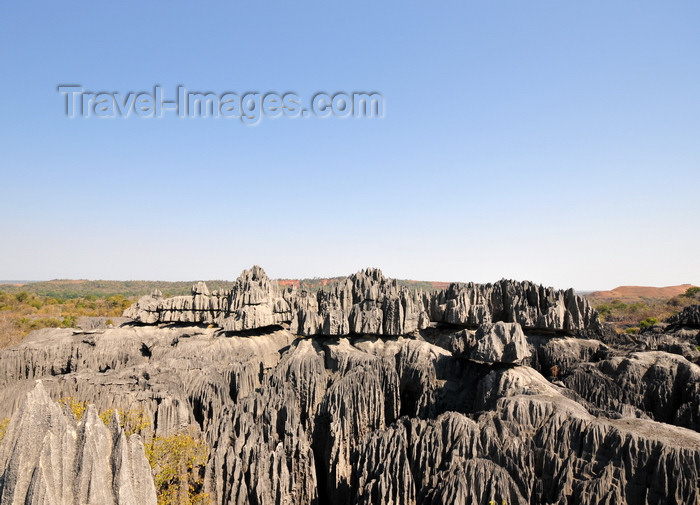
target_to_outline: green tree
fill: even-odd
[[[691,287],[687,289],[683,295],[684,297],[691,298],[695,298],[698,293],[700,293],[700,287]]]

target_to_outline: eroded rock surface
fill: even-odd
[[[254,266],[249,270],[244,270],[231,290],[221,292],[215,291],[211,293],[205,283],[201,282],[192,287],[192,296],[178,296],[165,299],[159,291],[143,297],[135,304],[124,312],[124,316],[140,322],[149,324],[162,323],[193,323],[216,324],[230,331],[242,331],[276,325],[291,320],[291,308],[289,303],[283,296],[276,282],[271,281],[259,266]]]
[[[402,286],[395,280],[385,278],[380,270],[369,268],[352,275],[330,288],[311,293],[293,288],[281,290],[275,281],[271,281],[259,266],[243,272],[230,291],[210,293],[206,285],[201,282],[193,287],[191,295],[164,299],[159,291],[144,297],[124,312],[124,316],[142,323],[194,323],[215,324],[229,331],[251,330],[274,325],[289,324],[292,333],[305,336],[381,335],[392,336],[405,335],[425,328],[431,323],[445,323],[476,328],[481,325],[500,322],[517,323],[524,328],[546,330],[571,334],[586,331],[594,334],[602,329],[597,314],[585,299],[576,295],[573,290],[561,291],[527,282],[504,280],[494,284],[452,284],[448,289],[427,293]]]
[[[467,330],[460,332],[458,337],[453,340],[453,349],[462,357],[487,363],[521,363],[532,355],[526,338],[519,323],[510,323],[498,322],[496,323],[485,323],[479,326],[478,330],[474,333]]]
[[[692,305],[685,308],[678,314],[669,318],[667,322],[672,325],[679,326],[683,326],[693,328],[700,328],[700,305]]]
[[[65,412],[49,396],[39,382],[30,393],[12,418],[4,438],[0,444],[0,502],[4,505],[70,505],[93,504],[118,505],[156,505],[156,494],[150,467],[144,453],[144,449],[138,434],[127,437],[116,419],[107,428],[98,416],[94,406],[89,406],[80,422],[76,423],[72,415]]]
[[[372,270],[364,270],[333,287],[313,294],[279,289],[259,270],[244,273],[231,293],[211,293],[201,284],[192,296],[171,302],[155,294],[129,309],[140,324],[89,333],[56,328],[32,333],[18,346],[0,352],[0,416],[24,416],[25,398],[39,378],[50,398],[72,397],[93,404],[92,412],[113,408],[140,408],[152,423],[155,436],[193,426],[200,428],[211,450],[205,473],[205,488],[216,504],[298,504],[303,505],[508,503],[513,504],[655,504],[697,503],[700,498],[700,369],[679,355],[647,350],[648,340],[627,340],[624,346],[594,338],[600,326],[594,311],[571,291],[555,291],[528,283],[501,282],[491,285],[455,285],[432,294],[410,290]],[[84,471],[96,486],[104,486],[106,472],[94,465]],[[104,442],[94,442],[99,453],[115,454]],[[7,437],[17,439],[14,420]],[[6,455],[7,439],[0,448],[0,456]],[[10,472],[11,482],[26,482]]]

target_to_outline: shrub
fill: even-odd
[[[640,302],[636,302],[629,305],[628,308],[631,313],[634,313],[648,309],[648,306],[645,304]]]
[[[628,334],[636,334],[639,332],[639,328],[637,327],[630,327],[625,329],[625,333]]]
[[[110,425],[115,411],[118,413],[121,427],[122,427],[127,437],[133,434],[142,434],[143,432],[151,427],[150,418],[143,409],[137,408],[125,410],[112,408],[102,412],[99,416],[107,427]]]
[[[641,321],[640,320],[639,327],[642,328],[647,328],[652,326],[656,324],[658,324],[659,320],[657,318],[653,317],[649,317],[645,319]]]
[[[700,293],[700,287],[689,287],[682,296],[689,298],[695,298],[698,293]]]
[[[69,407],[74,417],[77,421],[81,420],[84,413],[88,406],[88,402],[84,401],[80,401],[73,397],[65,397],[58,400],[58,403]]]
[[[5,419],[0,420],[0,441],[1,443],[6,434],[8,426],[9,426],[10,419],[9,418],[5,418]]]
[[[40,318],[36,319],[27,319],[30,329],[53,328],[57,328],[62,326],[63,321],[56,318]]]
[[[17,293],[15,296],[17,302],[22,303],[26,301],[29,297],[30,296],[28,292],[19,292],[21,293]]]
[[[211,502],[207,493],[203,493],[203,468],[207,461],[208,449],[205,443],[199,438],[199,434],[191,430],[184,430],[167,437],[155,437],[151,443],[146,445],[146,454],[154,473],[154,480],[158,496],[158,505],[203,505]]]

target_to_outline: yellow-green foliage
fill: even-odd
[[[646,328],[654,325],[659,323],[659,322],[658,318],[653,317],[649,317],[639,322],[639,327],[642,328]]]
[[[81,420],[84,413],[88,405],[88,401],[80,401],[73,397],[65,397],[58,400],[58,403],[69,407],[74,417],[77,421]]]
[[[204,466],[207,461],[209,450],[196,429],[181,431],[167,437],[156,437],[144,445],[147,459],[153,471],[158,500],[158,505],[210,505],[212,501],[208,494],[202,491],[204,482],[203,475]],[[101,419],[107,427],[112,421],[115,409],[119,416],[120,424],[127,436],[135,433],[141,434],[151,427],[150,419],[143,409],[135,408],[126,410],[110,408],[100,414]],[[59,403],[69,407],[76,420],[80,420],[90,402],[77,400],[73,397],[60,398]],[[9,420],[0,421],[0,442],[4,436]]]
[[[699,294],[700,296],[700,287],[693,286],[693,287],[688,288],[684,294],[682,296],[686,297],[687,298],[696,298]]]
[[[203,483],[203,468],[206,463],[208,455],[208,448],[195,431],[185,430],[166,437],[156,437],[146,447],[146,454],[154,473],[154,479],[158,497],[158,505],[203,505],[212,503],[207,493],[202,493]]]
[[[4,438],[10,421],[9,417],[4,419],[0,420],[0,441],[1,443]]]
[[[45,328],[68,328],[75,327],[79,316],[93,316],[112,317],[119,316],[134,300],[121,295],[115,295],[107,297],[99,297],[92,295],[70,298],[60,298],[23,291],[15,293],[6,291],[12,287],[5,286],[0,288],[0,348],[17,344],[29,331]]]
[[[112,420],[115,411],[118,412],[120,424],[124,431],[126,436],[129,436],[133,434],[140,434],[151,427],[150,419],[144,410],[139,408],[125,410],[112,408],[101,412],[100,417],[106,426],[109,426]]]
[[[668,299],[662,299],[642,298],[642,301],[635,301],[627,302],[617,299],[610,300],[597,298],[589,298],[592,305],[598,312],[602,320],[610,324],[620,333],[625,332],[626,328],[640,326],[640,321],[644,322],[641,327],[650,326],[666,319],[685,307],[694,303],[698,303],[697,297],[700,293],[692,287],[685,294]]]

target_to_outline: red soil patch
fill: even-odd
[[[685,293],[688,288],[692,287],[691,283],[682,285],[663,287],[631,286],[621,286],[608,291],[597,291],[589,294],[588,297],[606,300],[617,299],[624,302],[635,301],[640,301],[645,298],[650,299],[669,299]]]

